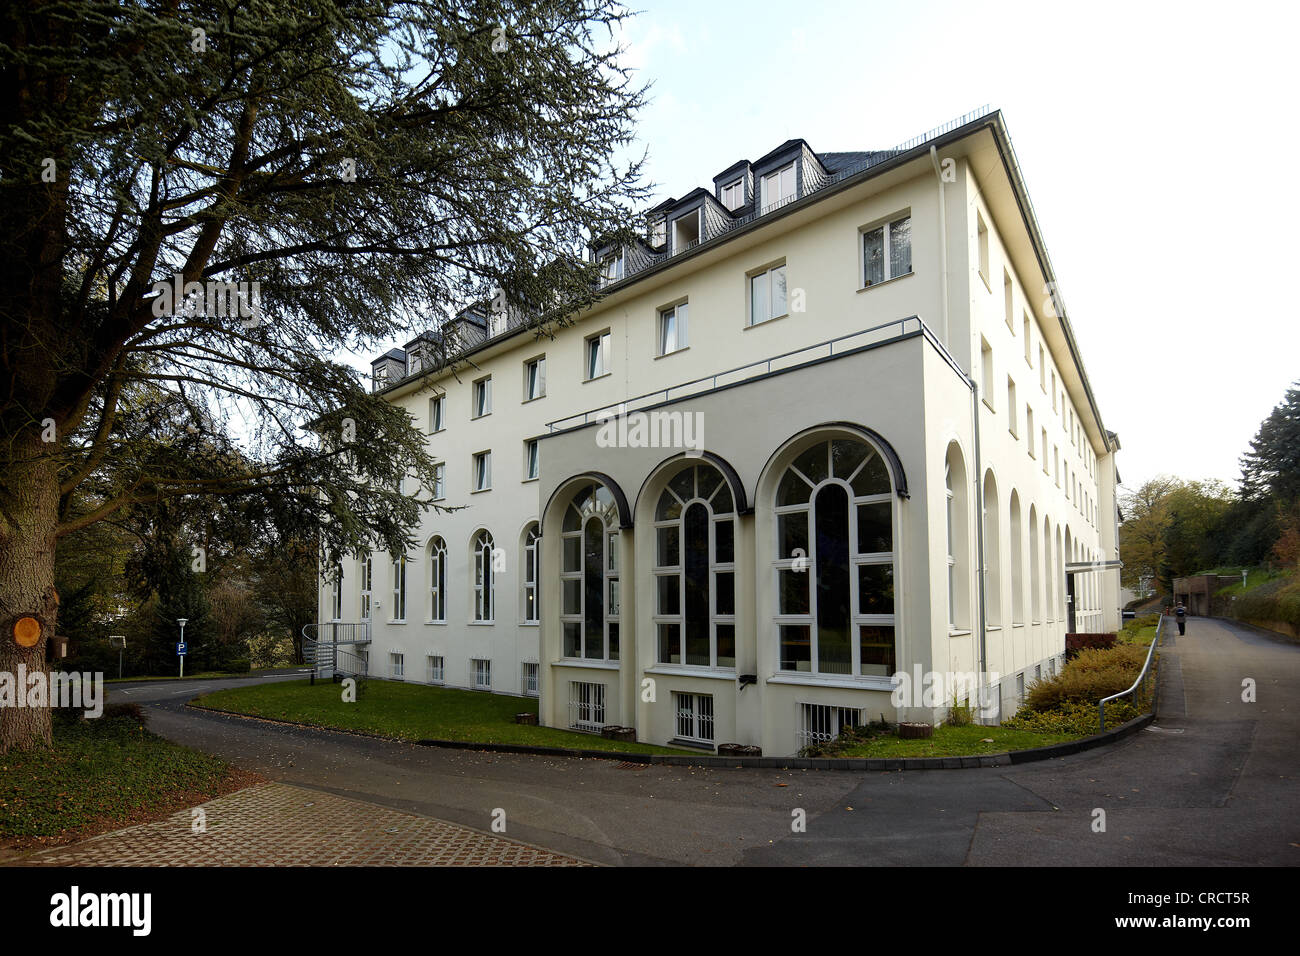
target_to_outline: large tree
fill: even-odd
[[[432,464],[409,414],[377,398],[339,354],[418,334],[463,305],[496,292],[544,331],[592,301],[594,270],[580,255],[589,237],[624,231],[643,192],[638,163],[616,165],[643,95],[621,68],[614,37],[625,12],[600,0],[517,1],[259,0],[8,0],[0,14],[0,92],[11,116],[0,141],[0,670],[39,667],[58,616],[53,557],[59,538],[138,505],[186,495],[290,495],[315,522],[330,556],[370,546],[401,549],[422,505],[398,492],[398,476],[428,481]],[[51,723],[45,709],[0,710],[0,750],[49,744]],[[184,432],[165,440],[123,405],[152,390],[171,396],[166,415],[186,419]],[[227,456],[209,434],[235,411],[248,423],[246,457]],[[249,282],[243,310],[209,284],[198,307],[180,300],[189,283]],[[37,616],[44,624],[36,646],[18,647],[8,630],[19,616]],[[302,428],[310,421],[324,436],[316,442]]]

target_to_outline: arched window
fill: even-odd
[[[371,618],[371,612],[373,577],[373,568],[372,555],[368,553],[359,561],[359,601],[360,619],[368,622]]]
[[[1030,587],[1031,621],[1034,625],[1042,622],[1042,599],[1040,539],[1040,530],[1035,506],[1031,505],[1029,514],[1030,572]]]
[[[446,606],[447,550],[444,540],[436,535],[430,541],[428,546],[429,566],[429,619],[434,622],[446,622]]]
[[[983,493],[985,561],[985,578],[986,610],[988,625],[999,627],[1002,623],[1002,599],[1001,532],[999,521],[999,502],[996,481],[992,472],[988,470],[985,477]]]
[[[343,591],[343,568],[341,563],[335,563],[333,569],[333,576],[331,588],[331,619],[336,622],[342,619]]]
[[[656,508],[655,619],[658,635],[658,662],[724,668],[735,668],[735,540],[733,495],[721,473],[712,465],[698,464],[679,471],[660,495]]]
[[[775,499],[777,556],[773,563],[777,593],[778,669],[827,675],[892,675],[895,669],[895,566],[892,488],[886,464],[872,446],[855,438],[822,441],[800,453],[786,469],[778,482]]]
[[[474,568],[474,621],[492,623],[494,619],[495,596],[493,559],[494,549],[492,535],[485,528],[476,534],[472,548]]]
[[[964,462],[959,447],[954,443],[949,446],[945,462],[948,597],[948,621],[950,630],[970,630],[969,554],[967,508],[967,483]]]
[[[393,600],[391,619],[395,621],[404,621],[406,617],[407,589],[406,571],[407,561],[405,554],[401,554],[392,564],[392,578]]]
[[[538,522],[532,522],[525,530],[523,540],[521,612],[524,623],[535,623],[539,622],[538,605],[538,565],[540,532]]]
[[[1043,564],[1045,595],[1044,612],[1043,621],[1050,622],[1055,619],[1056,604],[1054,594],[1055,574],[1054,565],[1053,536],[1051,519],[1045,516],[1043,532]]]
[[[1013,624],[1023,624],[1025,620],[1024,542],[1021,509],[1018,493],[1013,489],[1010,498],[1009,543],[1011,575],[1011,619]]]
[[[577,491],[564,513],[561,536],[562,564],[561,570],[563,655],[570,658],[617,661],[619,656],[619,583],[618,570],[619,522],[616,504],[610,492],[602,485],[594,483]]]

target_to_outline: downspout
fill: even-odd
[[[942,170],[935,145],[930,146],[930,155],[938,183],[940,272],[941,292],[941,314],[942,318],[941,338],[946,348],[951,346],[949,335],[949,301],[948,278],[946,213],[945,190]]]
[[[985,683],[987,675],[986,656],[986,561],[984,535],[984,507],[979,412],[979,402],[978,385],[970,378],[974,424],[975,497],[976,506],[979,616],[979,648],[980,674],[978,680],[978,691],[982,716]]]

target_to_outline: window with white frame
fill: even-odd
[[[562,568],[560,573],[562,646],[563,656],[567,658],[615,661],[619,659],[620,584],[618,573],[619,523],[618,510],[612,495],[603,485],[593,483],[582,488],[574,495],[564,513],[561,531]]]
[[[392,582],[393,594],[392,621],[404,621],[406,617],[407,589],[406,584],[407,557],[404,553],[392,562]]]
[[[955,499],[950,460],[945,465],[945,484],[946,498],[945,503],[946,525],[947,606],[949,630],[956,628],[956,603],[955,584],[956,562],[954,551],[954,517]]]
[[[446,621],[446,614],[447,548],[444,539],[438,535],[430,539],[428,547],[429,581],[429,621],[441,623]]]
[[[1017,439],[1019,438],[1019,417],[1016,385],[1013,379],[1008,375],[1007,382],[1007,406],[1009,414],[1009,431],[1012,436]]]
[[[771,173],[764,175],[761,179],[761,206],[764,210],[794,197],[796,192],[795,162],[792,162]]]
[[[861,711],[856,708],[839,707],[825,704],[801,703],[799,740],[802,747],[830,742],[835,739],[846,729],[861,726]]]
[[[359,561],[359,603],[360,619],[365,622],[371,619],[373,577],[373,562],[372,555],[368,553]]]
[[[982,399],[992,410],[994,406],[994,362],[992,346],[981,335],[981,385],[983,392]]]
[[[473,455],[473,465],[474,491],[483,491],[491,489],[491,451],[484,451]]]
[[[910,214],[863,232],[863,286],[867,287],[887,280],[911,273],[912,269],[910,219]]]
[[[650,245],[656,249],[664,245],[666,241],[666,218],[662,215],[650,220],[648,227],[648,236]]]
[[[684,302],[659,311],[658,346],[658,355],[666,355],[686,347],[688,343],[687,333],[688,303]]]
[[[624,277],[624,259],[622,249],[618,253],[605,256],[601,261],[601,286],[608,285],[618,281]]]
[[[1038,350],[1038,355],[1040,378],[1040,388],[1045,395],[1047,390],[1046,380],[1046,375],[1047,371],[1044,346],[1040,344]]]
[[[540,530],[538,522],[532,522],[525,531],[523,541],[523,555],[522,618],[525,623],[539,623],[539,614],[538,593],[540,545]]]
[[[472,558],[474,569],[473,595],[474,609],[474,621],[479,622],[494,622],[495,593],[493,556],[494,550],[492,535],[484,528],[476,534],[472,548]]]
[[[671,478],[660,495],[655,512],[655,617],[659,663],[691,666],[735,668],[735,509],[730,487],[720,471],[709,463],[685,467]]]
[[[680,693],[673,693],[676,716],[676,737],[685,740],[712,743],[714,739],[714,711],[712,695]]]
[[[529,361],[524,364],[524,400],[529,401],[544,397],[546,392],[545,357],[540,356]]]
[[[786,315],[788,310],[787,301],[786,265],[783,263],[749,276],[750,309],[749,325],[756,325],[774,318]]]
[[[445,395],[440,395],[429,399],[429,433],[434,433],[442,430],[445,426]]]
[[[990,269],[988,229],[981,213],[977,212],[978,271],[985,284],[989,284]]]
[[[438,462],[433,465],[433,485],[431,491],[433,500],[442,500],[445,496],[445,463]]]
[[[609,330],[587,338],[584,343],[585,351],[585,374],[587,380],[598,378],[610,372],[611,368],[611,335]]]
[[[343,568],[341,563],[335,563],[333,573],[331,603],[331,619],[335,621],[341,620],[342,616],[343,592]]]
[[[472,418],[479,418],[490,414],[492,410],[491,376],[473,381],[472,390],[472,399],[473,403]]]
[[[394,679],[404,679],[404,654],[396,652],[390,652],[389,657],[390,676]]]
[[[524,472],[523,481],[533,480],[539,478],[539,439],[529,439],[524,441]]]
[[[822,440],[799,453],[786,468],[778,484],[775,501],[777,549],[773,566],[777,587],[778,668],[782,671],[832,676],[891,676],[895,669],[895,565],[892,482],[885,462],[873,446],[856,438]]]
[[[530,662],[526,661],[521,663],[521,692],[526,696],[539,696],[538,671],[539,666],[537,662]]]
[[[1029,315],[1026,311],[1023,315],[1024,361],[1032,369],[1032,323]]]
[[[472,676],[472,687],[477,690],[491,690],[491,660],[475,658],[471,660]]]
[[[723,186],[721,190],[721,203],[729,210],[735,210],[745,204],[744,182],[742,178]]]
[[[439,655],[426,655],[427,677],[428,683],[443,683],[445,679],[444,674],[444,658]]]
[[[597,682],[569,681],[569,725],[571,729],[587,731],[598,731],[606,724],[606,700],[605,685]]]
[[[1012,335],[1015,336],[1013,282],[1008,271],[1004,270],[1004,315],[1006,324]]]

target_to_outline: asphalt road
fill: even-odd
[[[1217,621],[1192,619],[1186,635],[1164,649],[1160,711],[1153,725],[1113,746],[1020,767],[880,773],[679,768],[444,750],[215,715],[183,707],[198,693],[242,682],[225,680],[113,687],[111,700],[136,700],[148,707],[152,730],[270,777],[487,830],[496,809],[506,811],[507,836],[604,864],[777,865],[1300,865],[1300,647]],[[1254,679],[1256,702],[1243,702],[1242,680]],[[804,811],[806,831],[793,832],[796,811]],[[1105,832],[1096,832],[1097,809],[1105,812]]]

